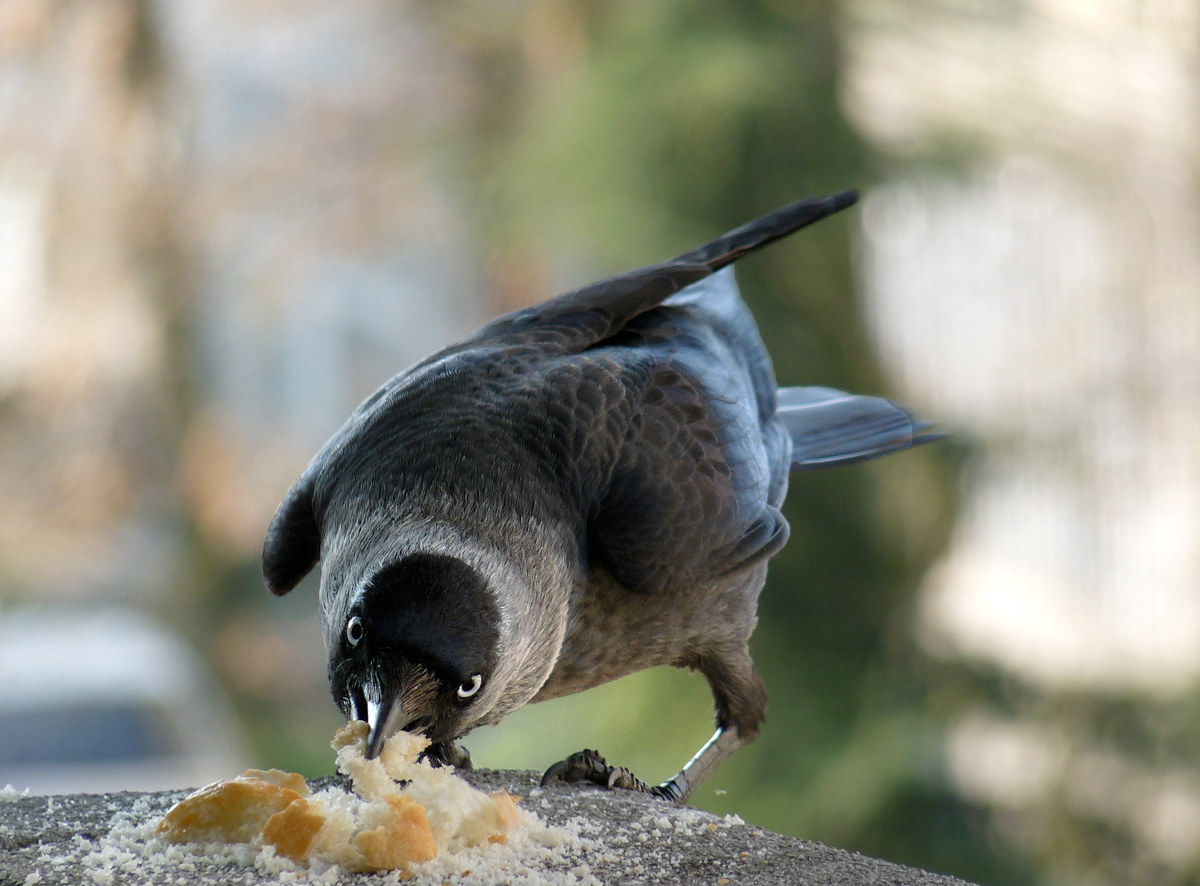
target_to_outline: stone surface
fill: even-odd
[[[505,789],[525,798],[521,803],[550,825],[562,827],[579,837],[574,845],[515,866],[510,858],[504,871],[479,865],[469,875],[439,873],[404,882],[637,884],[686,883],[738,886],[787,883],[836,886],[921,884],[925,886],[963,886],[963,881],[885,862],[814,843],[783,836],[687,807],[678,807],[649,797],[577,786],[538,789],[535,773],[480,771],[468,777],[483,790]],[[342,872],[270,871],[248,851],[241,863],[229,857],[210,861],[190,853],[159,854],[152,864],[137,856],[138,846],[120,837],[157,818],[186,792],[0,798],[0,886],[55,883],[106,886],[131,883],[189,883],[399,882],[399,875],[354,875]]]

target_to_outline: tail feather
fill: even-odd
[[[882,398],[851,395],[829,387],[782,388],[778,392],[777,417],[792,438],[791,472],[798,472],[851,464],[872,459],[943,438],[945,434],[932,430],[932,423],[916,420],[910,413]]]
[[[758,249],[854,204],[858,198],[857,191],[842,191],[829,197],[805,199],[781,208],[730,231],[714,241],[678,256],[674,261],[706,265],[710,270],[715,271]]]
[[[858,199],[855,191],[846,191],[828,197],[808,199],[793,203],[733,230],[715,240],[663,264],[654,265],[602,280],[531,307],[522,309],[493,320],[464,341],[436,354],[418,366],[425,366],[443,359],[453,352],[488,342],[495,345],[505,339],[509,345],[534,344],[544,352],[577,353],[619,332],[627,323],[689,286],[704,279],[743,256],[853,204]]]

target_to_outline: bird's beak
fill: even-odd
[[[369,727],[366,750],[366,759],[372,759],[376,757],[381,749],[388,735],[387,725],[392,711],[395,706],[396,698],[392,696],[381,701],[367,700],[367,720]]]
[[[366,751],[366,759],[373,759],[379,754],[388,738],[397,732],[412,727],[415,722],[427,722],[437,688],[436,680],[430,672],[423,668],[417,668],[403,674],[398,683],[403,689],[389,693],[374,687],[368,687],[361,695],[369,728]],[[380,697],[372,697],[377,691]]]
[[[368,698],[366,705],[369,730],[366,749],[366,759],[373,759],[379,754],[387,738],[408,726],[415,718],[407,714],[398,696],[394,695],[378,702]]]

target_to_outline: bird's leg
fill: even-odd
[[[460,745],[452,741],[438,741],[430,744],[419,758],[428,762],[437,767],[452,766],[457,770],[470,771],[473,767],[469,751]]]
[[[686,801],[697,787],[712,774],[723,761],[748,742],[741,738],[736,727],[719,727],[709,740],[677,774],[659,786],[653,793],[681,803]]]
[[[674,777],[659,785],[652,786],[633,775],[627,768],[611,766],[596,750],[586,750],[573,754],[547,770],[540,783],[544,786],[557,782],[573,783],[585,781],[609,788],[621,788],[647,793],[679,803],[685,802],[699,785],[727,758],[754,738],[765,713],[766,695],[761,680],[753,668],[743,643],[739,654],[704,658],[694,664],[708,679],[713,692],[718,726],[713,736]]]

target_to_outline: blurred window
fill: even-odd
[[[0,712],[0,765],[19,765],[66,762],[91,762],[140,759],[169,756],[180,752],[178,737],[168,722],[164,710],[146,705],[96,705],[92,704]]]

